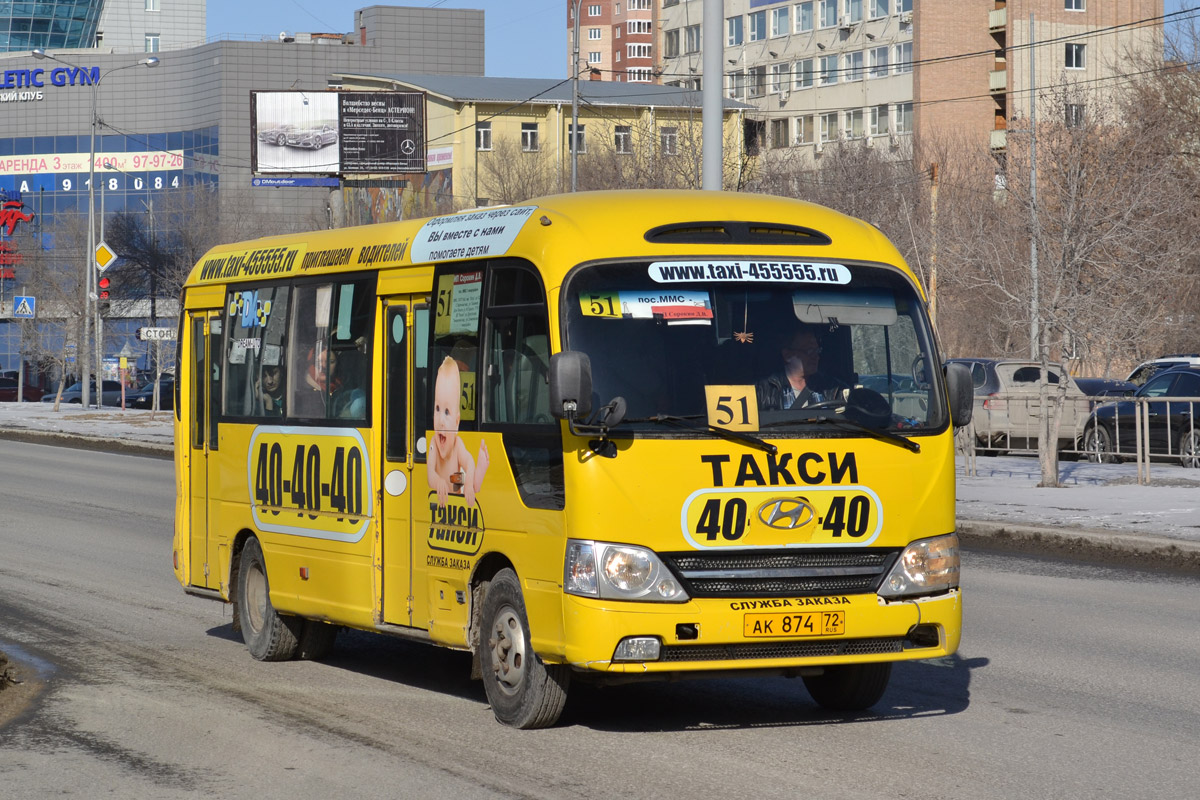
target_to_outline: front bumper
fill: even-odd
[[[565,599],[565,661],[577,669],[610,674],[693,673],[739,670],[782,670],[842,664],[936,658],[956,652],[961,632],[961,589],[933,597],[887,603],[874,594],[764,600],[696,599],[678,605],[610,602],[567,595]],[[745,636],[746,614],[804,614],[835,610],[845,612],[844,632],[837,635],[805,636]],[[613,654],[621,640],[629,637],[655,637],[662,643],[658,660],[614,663]]]

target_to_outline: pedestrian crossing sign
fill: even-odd
[[[35,318],[36,298],[32,296],[14,296],[13,301],[13,309],[12,316],[18,318]]]

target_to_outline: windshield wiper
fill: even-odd
[[[920,443],[896,434],[878,429],[849,418],[842,416],[812,416],[803,419],[782,421],[774,424],[830,424],[865,433],[874,438],[901,446],[915,453],[920,453]]]
[[[700,419],[703,415],[681,416],[660,413],[652,416],[638,419],[628,419],[624,422],[649,422],[672,425],[679,428],[695,432],[710,432],[728,440],[745,444],[773,455],[778,451],[777,446],[750,434],[732,430],[709,424],[703,426],[692,424],[689,420]]]

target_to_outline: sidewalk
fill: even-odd
[[[1164,462],[1151,465],[1151,486],[1138,486],[1136,463],[1095,465],[1087,462],[1061,462],[1059,471],[1063,488],[1039,489],[1040,473],[1036,457],[978,457],[975,476],[968,476],[965,458],[957,463],[958,530],[965,543],[974,547],[1009,549],[1038,554],[1076,556],[1137,563],[1200,572],[1200,471]],[[173,439],[172,412],[127,411],[63,405],[56,414],[49,403],[0,403],[0,437],[73,446],[170,457]]]

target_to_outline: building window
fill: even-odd
[[[660,148],[663,155],[677,155],[678,151],[678,131],[677,127],[660,127]]]
[[[1065,46],[1065,67],[1068,69],[1084,69],[1086,65],[1085,61],[1086,45],[1079,43],[1067,43]]]
[[[731,99],[742,99],[745,95],[745,73],[739,69],[738,71],[727,73],[725,77],[726,96]]]
[[[601,4],[590,4],[588,7],[588,17],[596,17],[601,16]]]
[[[896,11],[899,13],[911,13],[913,9],[912,6],[914,0],[896,0]]]
[[[156,33],[147,33],[145,36],[145,52],[152,53],[159,52],[160,42],[160,34]]]
[[[617,125],[614,129],[614,145],[615,151],[619,154],[632,154],[631,126],[625,125]]]
[[[832,141],[836,139],[838,135],[838,112],[831,112],[820,115],[820,122],[819,141],[823,143]]]
[[[492,148],[492,131],[490,122],[480,122],[476,124],[476,149],[482,151],[490,151]]]
[[[757,41],[767,39],[767,23],[765,10],[748,14],[749,26],[748,41]]]
[[[1064,9],[1070,11],[1086,11],[1085,0],[1065,0]]]
[[[870,52],[870,67],[869,78],[880,78],[887,77],[889,72],[888,51],[887,45],[882,47],[874,48]]]
[[[838,0],[819,0],[819,28],[826,28],[836,27],[837,23]]]
[[[795,62],[793,74],[794,76],[794,89],[812,88],[814,81],[814,64],[812,58]]]
[[[895,52],[895,74],[911,73],[913,71],[912,60],[912,42],[906,42],[901,44],[896,45]]]
[[[636,68],[630,68],[626,70],[627,78],[627,82],[644,82],[648,83],[652,81],[652,70],[648,67],[640,67]]]
[[[574,152],[577,145],[579,153],[586,153],[586,125],[579,125],[577,135],[574,125],[568,123],[568,140],[569,152]]]
[[[145,0],[145,11],[150,12],[156,12],[160,11],[159,0]]]
[[[602,63],[602,58],[603,54],[599,51],[590,51],[588,54],[588,64],[598,64]]]
[[[727,36],[726,45],[731,47],[743,44],[743,19],[741,16],[731,17],[726,19]]]
[[[845,0],[845,13],[851,23],[857,23],[862,21],[863,15],[863,0]]]
[[[627,47],[627,54],[628,58],[651,58],[651,49],[652,45],[648,44],[629,44]]]
[[[795,30],[799,33],[812,31],[814,23],[813,10],[813,1],[798,3],[795,7]]]
[[[813,116],[803,116],[794,118],[794,124],[793,128],[795,137],[793,142],[798,145],[810,143],[814,140],[813,120]]]
[[[747,72],[748,76],[748,97],[754,98],[764,96],[766,89],[766,65],[748,68]]]
[[[684,53],[695,53],[700,51],[701,45],[701,26],[698,24],[688,26],[684,28]]]
[[[627,22],[627,32],[632,35],[643,34],[652,34],[652,22],[648,20],[631,20]]]
[[[526,152],[534,152],[539,150],[539,127],[537,123],[522,123],[521,132],[522,150]]]
[[[845,112],[845,134],[847,139],[858,139],[863,137],[864,133],[864,117],[862,109],[853,109]]]
[[[864,75],[864,59],[862,51],[845,54],[845,69],[847,81],[858,81],[863,79]]]
[[[588,39],[594,41],[601,40],[602,36],[602,32],[600,28],[588,28]]]
[[[770,147],[773,149],[778,149],[790,146],[790,132],[789,130],[790,122],[789,118],[770,120]]]
[[[819,85],[824,86],[833,85],[838,82],[838,56],[834,55],[820,56],[819,79]]]
[[[1065,109],[1065,124],[1067,128],[1080,128],[1084,126],[1085,106],[1081,104],[1066,104]]]
[[[776,37],[787,36],[790,32],[789,7],[784,6],[770,11],[770,37]]]
[[[889,0],[869,0],[870,18],[875,19],[889,15]]]
[[[790,64],[784,63],[774,64],[770,66],[770,75],[769,92],[772,94],[778,94],[789,89],[790,85],[789,73],[790,71]]]
[[[889,130],[889,106],[885,104],[870,107],[869,126],[869,131],[871,135],[880,135],[887,134]]]
[[[896,108],[895,133],[911,134],[913,130],[913,102],[897,104]]]
[[[651,0],[629,0],[627,8],[631,11],[637,11],[642,10],[647,11],[651,10]]]
[[[679,56],[680,52],[679,47],[680,37],[680,33],[679,29],[664,31],[663,43],[664,51],[664,57],[669,58],[675,58]]]

